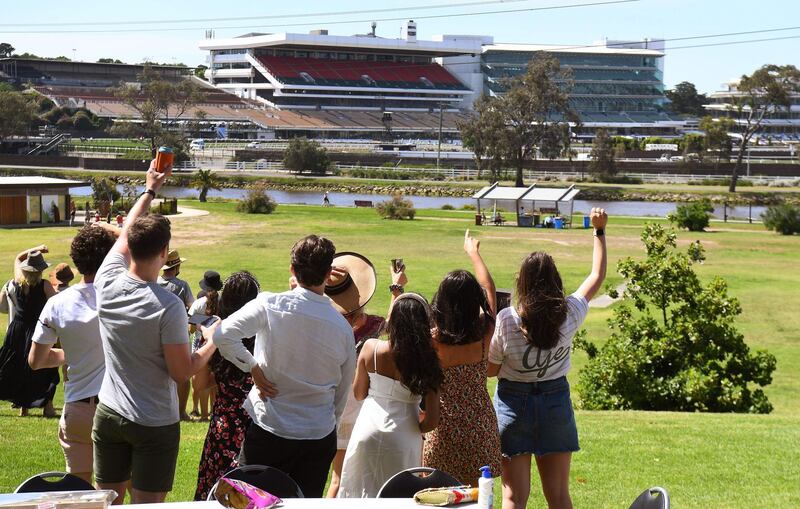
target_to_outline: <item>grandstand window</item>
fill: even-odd
[[[353,56],[353,60],[364,61],[368,60],[370,55],[362,54],[354,54]]]
[[[347,53],[339,53],[338,56],[338,60],[349,60],[351,59],[351,55]]]
[[[393,55],[389,55],[380,54],[376,55],[376,60],[379,61],[394,61],[395,59]]]
[[[407,63],[411,63],[413,60],[414,59],[410,56],[398,56],[396,59],[397,62]]]
[[[296,53],[296,57],[299,58],[308,58],[308,52],[306,51],[297,51]]]
[[[290,50],[283,50],[279,49],[275,51],[275,55],[281,57],[293,57],[294,55],[294,51]]]

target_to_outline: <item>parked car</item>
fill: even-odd
[[[670,158],[669,154],[665,153],[664,153],[655,161],[661,163],[666,163],[670,162]]]
[[[249,142],[246,146],[247,148],[252,149],[258,149],[263,148],[262,142],[254,141],[253,142]]]
[[[684,157],[679,155],[675,155],[670,157],[670,162],[682,162],[684,161]]]
[[[205,141],[202,139],[195,139],[191,141],[190,146],[190,150],[204,150],[205,146]]]

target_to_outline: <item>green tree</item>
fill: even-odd
[[[765,118],[774,113],[790,111],[793,95],[800,92],[800,71],[793,65],[764,65],[749,76],[743,75],[736,86],[736,92],[731,99],[731,103],[726,105],[726,112],[736,115],[738,121],[740,139],[738,145],[739,149],[731,177],[729,188],[729,192],[735,192],[739,173],[745,153],[753,136],[760,128]]]
[[[0,91],[0,140],[16,135],[24,135],[28,133],[36,118],[37,105],[31,98],[21,93],[12,91]]]
[[[589,170],[601,181],[616,174],[615,157],[615,147],[612,140],[605,129],[598,129],[595,136],[592,149],[590,153],[590,159]]]
[[[693,83],[684,81],[676,85],[674,89],[665,91],[665,95],[670,102],[669,107],[670,111],[679,114],[683,114],[697,116],[702,116],[705,112],[703,106],[708,103],[706,94],[700,94]]]
[[[143,137],[149,141],[151,154],[154,158],[158,147],[164,145],[173,147],[177,161],[184,160],[188,157],[189,150],[184,131],[185,124],[179,121],[189,109],[202,101],[204,94],[197,85],[186,79],[177,83],[164,80],[151,66],[146,64],[139,78],[140,86],[122,84],[111,89],[116,97],[136,111],[137,119],[118,119],[112,128],[113,133],[123,137],[136,138]]]
[[[237,203],[236,210],[240,212],[255,214],[271,214],[277,207],[277,203],[269,196],[267,187],[265,183],[258,183],[249,188],[244,199]]]
[[[221,189],[221,182],[216,174],[210,170],[204,170],[200,169],[194,174],[190,183],[190,187],[200,191],[199,198],[199,202],[206,202],[208,191],[212,189],[217,190]]]
[[[647,224],[641,236],[646,249],[646,259],[639,261],[629,258],[619,261],[618,270],[627,283],[623,305],[616,307],[609,323],[612,333],[600,350],[582,337],[575,343],[590,355],[588,364],[580,371],[578,389],[583,407],[589,409],[624,409],[678,411],[770,413],[773,407],[761,388],[771,383],[776,364],[775,356],[765,351],[751,352],[734,322],[742,310],[737,299],[729,296],[726,282],[717,276],[704,286],[692,266],[706,259],[700,242],[691,243],[686,252],[678,252],[676,233],[656,224]]]
[[[308,172],[312,174],[324,174],[330,167],[330,161],[328,157],[327,152],[318,142],[302,137],[300,138],[292,138],[284,152],[283,162],[286,169],[297,174]]]
[[[4,43],[0,43],[0,57],[5,57],[3,58],[11,57],[15,49],[11,44],[3,42]]]
[[[735,127],[735,123],[732,119],[724,117],[717,119],[708,116],[704,116],[699,123],[699,128],[705,133],[703,148],[706,153],[715,156],[715,170],[719,165],[720,159],[729,160],[732,150],[732,140],[729,134]]]
[[[553,56],[539,51],[529,63],[525,74],[504,82],[507,90],[496,103],[505,127],[503,134],[498,140],[503,146],[504,159],[508,164],[516,169],[516,186],[523,187],[523,169],[526,162],[537,159],[537,150],[546,158],[555,158],[569,150],[570,140],[568,121],[578,119],[569,106],[569,93],[573,85],[572,73],[571,69],[562,69],[558,60]]]
[[[474,104],[474,114],[467,119],[457,123],[464,146],[472,151],[479,180],[484,169],[484,163],[488,162],[491,175],[489,180],[493,183],[499,180],[499,165],[492,163],[502,159],[502,137],[505,127],[501,113],[498,108],[498,99],[482,95]]]
[[[101,58],[97,60],[97,63],[101,63],[120,64],[125,63],[118,59],[108,58]]]
[[[208,68],[208,66],[201,64],[196,67],[193,72],[195,76],[201,79],[205,80],[205,73]]]

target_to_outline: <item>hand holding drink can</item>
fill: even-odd
[[[156,156],[154,169],[162,174],[172,167],[174,158],[174,154],[172,148],[165,146],[161,146],[158,150]]]

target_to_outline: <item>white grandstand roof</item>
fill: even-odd
[[[377,50],[420,53],[429,53],[437,55],[455,55],[471,53],[475,52],[475,46],[455,41],[445,41],[393,39],[368,36],[341,36],[291,33],[279,33],[222,39],[206,39],[199,43],[199,48],[205,50],[243,49],[289,45],[294,46],[305,46],[319,48],[344,48],[352,50]]]
[[[552,45],[530,44],[498,43],[483,46],[483,52],[533,52],[540,51],[558,53],[608,54],[648,56],[664,57],[664,52],[650,49],[635,49],[616,47],[610,47],[598,45],[582,46],[572,46]]]

